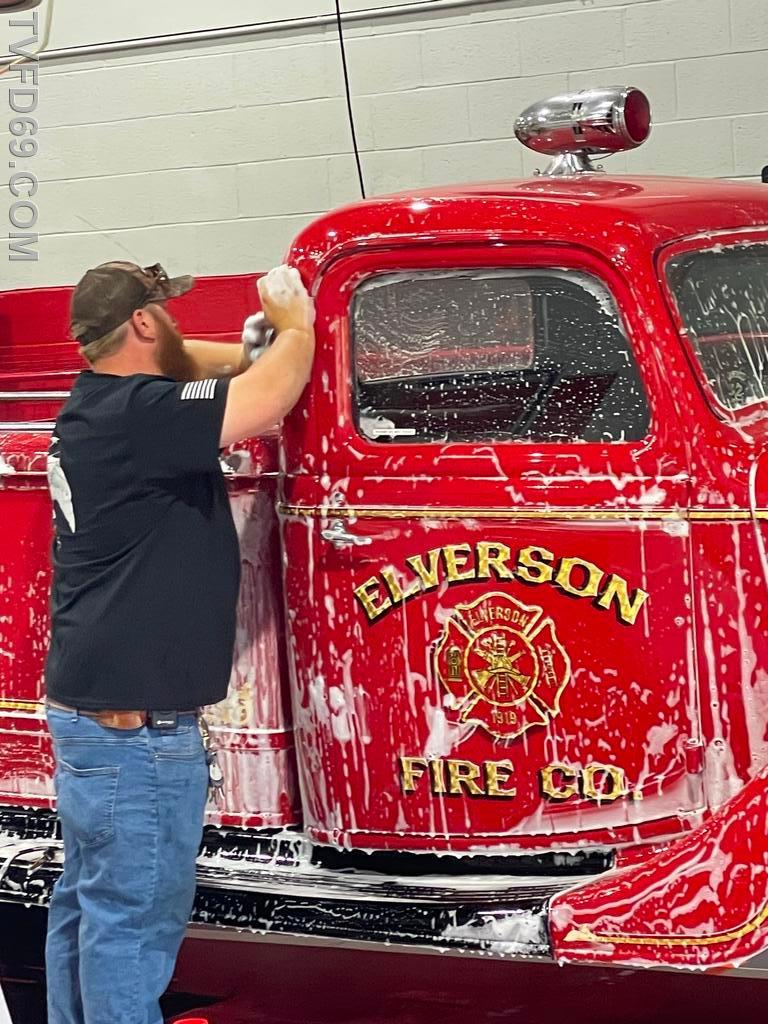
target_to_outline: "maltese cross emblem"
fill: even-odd
[[[543,726],[560,713],[560,698],[570,679],[571,668],[568,656],[557,638],[552,618],[542,618],[543,608],[525,605],[506,593],[491,592],[466,605],[457,605],[452,612],[434,649],[433,663],[436,674],[449,695],[446,705],[459,724],[476,724],[497,738],[512,739],[534,726]]]

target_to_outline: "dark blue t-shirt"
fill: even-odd
[[[239,544],[219,459],[220,436],[229,383],[228,379],[180,383],[167,377],[142,374],[121,376],[82,371],[57,419],[48,460],[49,483],[54,503],[56,537],[52,547],[53,579],[51,595],[52,639],[45,670],[46,693],[53,699],[82,709],[185,709],[217,702],[225,698],[233,661],[240,568]]]

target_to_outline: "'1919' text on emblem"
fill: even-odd
[[[469,604],[455,606],[434,649],[434,669],[452,699],[448,706],[462,724],[477,724],[496,737],[510,739],[537,725],[545,725],[560,712],[560,698],[570,678],[570,660],[556,636],[554,624],[550,618],[542,619],[543,609],[525,605],[507,594],[492,591]]]

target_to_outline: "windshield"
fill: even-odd
[[[751,243],[731,246],[719,246],[708,250],[683,254],[671,260],[667,266],[668,279],[684,326],[690,338],[693,350],[715,395],[728,410],[738,410],[768,398],[768,243]]]
[[[379,443],[475,443],[523,441],[543,443],[631,441],[647,436],[651,412],[615,300],[600,281],[581,271],[539,267],[480,268],[375,275],[358,286],[351,310],[357,430],[366,438]]]

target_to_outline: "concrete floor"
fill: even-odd
[[[228,974],[229,998],[201,1013],[213,1024],[506,1024],[563,1024],[574,1021],[598,1024],[761,1024],[766,1018],[767,981],[672,973],[559,967],[548,964],[525,964],[461,958],[252,944],[249,954],[238,953],[243,944],[223,942],[195,951],[195,943],[188,943],[179,964],[179,980]]]
[[[187,1016],[202,1016],[212,1024],[563,1024],[574,1020],[597,1024],[763,1024],[768,982],[731,977],[562,967],[546,964],[520,964],[477,959],[228,941],[206,942],[188,941],[180,957],[173,995],[166,1000],[168,1022]],[[4,986],[13,1024],[45,1024],[43,971],[6,968]],[[14,928],[14,948],[40,950],[42,915],[31,915]]]

